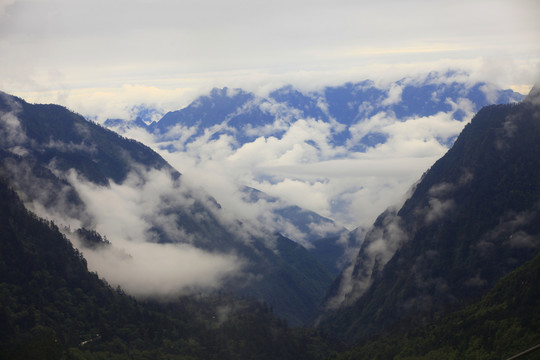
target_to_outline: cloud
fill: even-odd
[[[83,140],[80,144],[76,144],[72,142],[67,143],[60,141],[56,141],[51,138],[48,143],[43,144],[42,147],[49,149],[54,149],[63,152],[69,152],[73,153],[77,152],[96,153],[98,148],[93,144],[89,144],[84,142]]]
[[[455,183],[443,182],[433,185],[428,191],[427,204],[422,208],[416,209],[417,217],[424,218],[424,222],[428,225],[433,223],[452,213],[456,208],[456,203],[453,197],[455,191],[464,186],[468,185],[474,176],[468,169],[462,169],[462,173]]]
[[[97,185],[82,178],[73,169],[66,173],[56,171],[57,175],[67,181],[66,191],[75,190],[82,201],[83,206],[76,207],[68,201],[64,201],[63,191],[56,189],[52,193],[58,196],[53,204],[45,205],[46,199],[36,196],[31,199],[30,207],[39,215],[74,229],[81,226],[97,231],[111,242],[113,246],[96,249],[81,248],[90,268],[113,285],[119,285],[130,294],[138,296],[165,296],[222,287],[225,280],[242,274],[244,260],[233,253],[210,252],[196,247],[202,241],[206,241],[205,235],[192,230],[186,220],[204,223],[212,215],[194,205],[197,198],[203,199],[204,207],[216,206],[210,201],[204,204],[204,198],[174,180],[168,171],[146,170],[133,164],[133,169],[122,184],[111,182],[106,186]],[[40,183],[40,191],[53,186],[43,179]],[[67,234],[77,247],[82,245],[71,233]],[[22,182],[23,178],[19,175],[17,181]],[[20,172],[23,168],[19,165],[16,169]]]
[[[187,85],[190,81],[184,81],[184,87],[157,86],[141,83],[123,83],[115,86],[103,87],[80,88],[58,91],[52,90],[36,92],[28,91],[27,99],[39,102],[50,102],[64,104],[80,113],[85,115],[100,123],[109,118],[134,119],[133,106],[143,104],[160,112],[165,112],[165,110],[185,106],[196,96],[211,88],[203,85],[200,89],[191,88]]]
[[[212,253],[198,249],[192,245],[197,239],[196,235],[181,227],[177,213],[170,213],[169,209],[182,208],[192,216],[198,216],[189,211],[195,200],[174,186],[170,177],[166,172],[150,171],[142,178],[132,172],[123,184],[112,184],[108,187],[101,187],[82,182],[71,174],[70,180],[86,203],[89,213],[93,216],[95,229],[109,239],[115,248],[122,249],[129,257],[118,257],[117,253],[103,250],[93,253],[84,252],[90,267],[113,284],[119,284],[127,291],[135,295],[166,295],[173,293],[220,287],[224,278],[238,274],[241,269],[242,260],[232,254],[224,254]],[[153,231],[157,228],[176,244],[155,243],[158,239]]]
[[[442,218],[447,215],[450,211],[454,209],[456,205],[453,199],[442,200],[435,198],[431,198],[429,201],[429,205],[426,211],[425,221],[428,225]]]
[[[85,115],[99,115],[100,119],[107,117],[124,117],[125,108],[138,103],[150,102],[165,110],[178,109],[213,87],[239,87],[262,93],[290,83],[304,90],[367,78],[392,79],[433,69],[463,68],[505,87],[530,84],[538,60],[539,26],[536,17],[540,6],[532,0],[518,0],[511,2],[459,1],[435,6],[423,0],[409,2],[406,6],[396,3],[389,7],[380,3],[341,1],[332,3],[297,1],[286,4],[287,11],[282,11],[280,3],[250,3],[243,0],[224,2],[215,0],[178,2],[163,0],[153,2],[133,0],[128,7],[121,2],[98,0],[65,1],[5,0],[0,3],[0,88],[32,101],[60,103]],[[490,16],[484,16],[487,8]]]
[[[483,279],[478,272],[474,277],[472,277],[465,281],[465,286],[472,287],[479,287],[481,288],[487,286],[488,284],[487,280]]]
[[[204,290],[220,288],[228,277],[236,274],[241,270],[242,260],[233,255],[214,254],[196,248],[188,244],[161,244],[145,242],[135,242],[115,237],[112,247],[94,250],[83,247],[74,235],[68,235],[74,244],[79,247],[88,263],[89,268],[103,277],[113,286],[120,286],[131,295],[142,297],[164,297]]]
[[[19,120],[18,115],[22,109],[20,103],[14,101],[4,93],[0,92],[1,101],[5,102],[10,111],[4,111],[0,112],[0,138],[2,139],[3,145],[7,150],[19,155],[24,155],[27,151],[24,147],[28,140]]]
[[[273,235],[261,226],[238,222],[236,218],[220,210],[219,206],[202,189],[189,187],[168,170],[149,169],[131,161],[129,173],[121,184],[111,181],[106,185],[98,185],[89,181],[74,170],[64,171],[55,167],[55,161],[42,165],[32,157],[32,153],[38,153],[44,149],[55,149],[62,153],[85,152],[92,154],[98,151],[85,126],[74,128],[83,138],[81,143],[66,142],[50,139],[40,144],[27,137],[16,115],[19,109],[16,102],[10,105],[15,110],[0,114],[0,133],[4,147],[24,146],[28,156],[4,155],[2,171],[6,172],[27,206],[39,216],[52,220],[60,226],[76,229],[82,227],[97,231],[111,242],[113,246],[95,250],[83,249],[90,269],[114,285],[119,285],[131,294],[139,296],[162,296],[218,288],[230,279],[245,278],[244,266],[248,262],[234,252],[234,244],[222,246],[221,254],[216,248],[212,236],[223,237],[222,242],[243,242],[249,246],[256,238],[272,246]],[[75,245],[81,246],[77,239],[70,234]]]
[[[395,83],[393,83],[388,91],[388,97],[381,102],[381,104],[385,106],[392,105],[399,103],[401,101],[401,97],[403,89],[403,86],[401,86]]]
[[[77,195],[69,184],[53,178],[52,175],[47,173],[47,169],[42,168],[31,159],[14,157],[5,157],[2,164],[15,189],[27,208],[42,217],[54,221],[55,223],[73,227],[75,228],[89,225],[90,219],[84,211],[84,205],[79,200]]]
[[[500,245],[512,248],[538,249],[540,245],[540,237],[530,230],[530,225],[538,223],[540,204],[536,204],[534,208],[520,212],[508,211],[501,216],[497,225],[482,235],[476,246],[481,256],[486,257],[492,256],[492,252]]]
[[[537,236],[533,236],[524,231],[520,230],[510,235],[508,242],[509,246],[515,248],[529,248],[534,249],[540,244],[540,240]]]
[[[355,242],[361,245],[357,256],[352,259],[352,263],[344,270],[339,281],[339,285],[335,294],[329,299],[325,305],[327,309],[332,310],[344,305],[350,305],[360,298],[371,285],[375,274],[382,270],[398,249],[409,238],[402,227],[402,220],[397,214],[397,209],[389,209],[379,217],[376,224],[366,232],[357,232],[350,235],[358,238]]]
[[[306,145],[288,145],[276,139],[262,140],[244,146],[247,151],[253,157],[252,168],[272,179],[254,182],[251,185],[273,195],[295,200],[299,205],[334,218],[350,226],[361,225],[367,226],[374,221],[375,217],[389,205],[400,201],[402,195],[408,188],[434,161],[445,153],[447,148],[441,144],[459,133],[465,123],[453,119],[452,113],[441,113],[433,116],[399,121],[393,116],[379,113],[365,122],[361,122],[351,127],[352,138],[350,144],[355,143],[369,132],[375,131],[388,136],[386,142],[367,149],[362,153],[349,152],[346,156],[340,156],[345,150],[327,143],[319,148],[324,150],[319,152]],[[342,210],[343,214],[355,214],[346,218],[339,216],[332,208],[332,201],[337,201],[342,193],[350,197],[351,207]],[[281,150],[282,156],[277,155],[275,143],[285,146],[286,151]],[[240,158],[243,154],[237,151],[234,158]],[[256,156],[264,149],[266,155]],[[301,136],[295,135],[296,139],[302,140]],[[322,138],[318,138],[319,143],[323,142]]]
[[[467,98],[439,99],[440,95],[433,94],[439,101],[449,105],[450,110],[423,117],[416,116],[398,119],[392,111],[381,111],[367,118],[360,118],[348,128],[333,119],[328,120],[306,117],[302,111],[272,99],[256,96],[241,109],[236,110],[238,115],[258,110],[274,118],[273,122],[257,126],[248,126],[237,131],[224,122],[205,130],[200,136],[195,127],[175,126],[170,132],[154,137],[141,133],[139,129],[128,129],[122,134],[140,139],[155,149],[184,175],[185,182],[202,186],[210,192],[223,207],[237,213],[240,218],[261,219],[268,206],[245,205],[237,185],[245,185],[255,188],[299,206],[331,218],[348,227],[370,226],[378,215],[389,206],[401,202],[403,195],[430,165],[446,152],[453,139],[473,116],[474,105]],[[429,79],[430,84],[457,81],[467,84],[471,82],[470,76],[462,72],[453,72],[446,74],[433,74]],[[358,144],[368,134],[379,134],[385,138],[384,142],[358,150]],[[401,87],[391,82],[376,85],[398,99]],[[315,91],[307,93],[319,106],[328,115],[323,93]],[[419,85],[428,80],[424,76],[410,76],[402,83]],[[350,137],[344,145],[335,144],[334,137],[348,130]],[[245,135],[253,139],[240,146],[236,137]],[[169,153],[170,145],[180,152]],[[455,120],[457,112],[461,121]],[[252,209],[250,213],[241,209]],[[375,102],[372,107],[381,106]]]

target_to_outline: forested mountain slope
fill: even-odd
[[[0,178],[0,344],[0,359],[146,359],[150,358],[185,359],[276,359],[310,359],[323,358],[329,351],[325,341],[314,332],[289,329],[285,322],[274,317],[268,306],[249,299],[241,300],[225,294],[206,296],[183,297],[167,304],[156,302],[139,302],[119,290],[115,290],[88,270],[84,259],[52,222],[43,220],[28,212],[13,190]]]
[[[322,327],[350,341],[358,341],[397,324],[417,325],[429,321],[437,310],[476,299],[493,286],[497,280],[532,258],[540,248],[540,103],[537,91],[533,90],[528,98],[518,105],[496,105],[483,108],[464,129],[451,149],[425,173],[410,197],[399,210],[389,210],[380,216],[365,237],[360,251],[353,265],[343,272],[332,288],[327,305],[334,308],[340,307],[322,322]]]
[[[365,342],[361,345],[339,355],[337,359],[412,359],[508,359],[540,344],[540,252],[534,259],[499,280],[491,290],[478,302],[447,315],[437,316],[433,323],[423,327],[410,328],[406,331],[387,334]],[[540,348],[525,355],[519,359],[537,359],[540,355]]]
[[[312,318],[333,276],[303,247],[256,224],[238,221],[202,189],[189,187],[182,180],[182,176],[154,151],[139,142],[127,139],[84,118],[58,105],[30,104],[21,99],[0,93],[0,155],[4,175],[30,209],[62,226],[70,226],[73,230],[82,227],[98,231],[112,243],[111,251],[102,252],[84,249],[91,268],[113,283],[122,285],[128,292],[146,297],[167,296],[181,292],[211,291],[222,288],[240,295],[256,296],[273,307],[275,312],[297,325]],[[292,256],[301,266],[284,259]],[[169,283],[160,286],[165,277]]]

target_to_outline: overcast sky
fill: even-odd
[[[540,2],[533,0],[373,1],[351,0],[278,0],[270,1],[248,0],[90,0],[0,0],[0,89],[31,101],[61,103],[85,115],[119,116],[126,107],[138,103],[162,106],[166,111],[186,106],[196,96],[213,87],[240,87],[261,92],[289,83],[304,88],[361,80],[366,78],[395,80],[406,74],[454,67],[471,71],[479,78],[489,79],[501,86],[526,89],[537,78],[540,55]]]

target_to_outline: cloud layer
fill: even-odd
[[[4,94],[0,94],[3,108],[0,112],[0,139],[2,154],[2,168],[27,206],[39,216],[52,220],[60,227],[76,229],[81,226],[97,231],[108,239],[112,246],[94,249],[81,247],[90,268],[114,286],[119,285],[131,294],[139,296],[171,296],[187,292],[219,288],[223,285],[223,281],[241,273],[246,262],[229,248],[229,252],[220,252],[216,249],[204,250],[196,246],[209,241],[208,234],[201,234],[194,226],[200,223],[210,234],[211,230],[205,223],[227,226],[229,230],[239,230],[246,236],[250,235],[246,228],[233,227],[234,223],[226,216],[218,217],[223,223],[217,223],[213,216],[219,216],[219,210],[204,192],[189,188],[177,180],[167,168],[161,170],[147,169],[142,165],[134,162],[130,164],[131,170],[123,182],[98,185],[89,181],[72,169],[67,171],[58,169],[54,160],[44,165],[32,156],[54,148],[56,156],[61,157],[74,152],[84,157],[85,153],[90,156],[99,151],[92,138],[85,139],[84,143],[78,144],[51,137],[41,143],[25,132],[26,125],[18,118],[23,109],[18,101]],[[89,133],[88,124],[73,122],[80,133]],[[82,246],[78,238],[66,229],[66,234],[76,246]],[[51,120],[44,116],[43,122]]]
[[[463,87],[460,95],[446,98],[440,88],[419,101],[432,102],[441,110],[425,115],[417,115],[411,110],[409,115],[399,117],[390,105],[400,109],[414,106],[401,100],[403,88],[411,84],[421,89],[426,80],[426,75],[378,86],[382,95],[367,103],[358,104],[350,102],[351,124],[345,124],[343,119],[336,119],[329,113],[329,101],[322,92],[305,93],[315,107],[308,111],[297,104],[293,106],[283,101],[256,96],[241,106],[231,115],[225,115],[216,125],[204,126],[205,117],[199,120],[200,125],[179,124],[153,135],[137,127],[115,129],[150,145],[183,174],[186,181],[203,187],[217,199],[220,204],[241,218],[259,221],[279,204],[262,201],[246,204],[237,186],[244,185],[258,189],[289,204],[296,205],[332,219],[352,229],[358,226],[369,227],[378,215],[389,206],[399,204],[409,188],[435,161],[443,155],[464,126],[473,117],[476,106],[465,94],[475,84],[472,78],[458,73],[432,75],[428,84],[454,84],[457,80]],[[242,114],[246,114],[245,124],[226,123],[241,118]],[[263,124],[257,123],[262,115],[274,119]],[[276,225],[269,221],[265,223],[271,228]],[[284,92],[295,90],[287,87]],[[481,92],[492,93],[486,88]],[[235,94],[227,94],[233,100]]]
[[[97,185],[82,178],[74,171],[62,175],[77,192],[84,204],[84,211],[74,219],[69,218],[68,213],[58,208],[54,209],[57,215],[54,219],[59,224],[81,224],[76,220],[83,217],[88,219],[86,226],[106,237],[113,245],[97,249],[81,248],[91,270],[95,271],[113,285],[119,285],[131,294],[139,296],[171,296],[183,293],[222,287],[224,280],[241,272],[244,261],[236,255],[209,251],[198,248],[195,244],[208,239],[200,239],[200,234],[188,231],[180,218],[181,214],[189,213],[191,217],[203,216],[203,212],[197,213],[193,212],[195,200],[185,186],[179,187],[171,178],[169,172],[154,170],[144,171],[140,168],[129,174],[126,180],[120,184],[112,182],[105,186]],[[48,217],[51,210],[43,208],[38,199],[34,199],[33,207],[41,216]],[[73,234],[67,233],[74,244],[80,246],[80,242]],[[171,243],[163,243],[164,239]]]
[[[431,69],[465,68],[485,80],[490,80],[503,87],[531,85],[539,58],[540,28],[535,15],[539,13],[539,4],[532,0],[503,1],[463,0],[434,4],[424,0],[401,2],[337,1],[251,2],[240,0],[224,2],[215,0],[195,1],[122,1],[88,0],[76,1],[10,0],[0,2],[0,88],[33,101],[60,103],[85,114],[102,113],[109,117],[124,117],[128,105],[145,102],[170,110],[186,105],[196,96],[214,87],[240,87],[261,92],[289,83],[309,89],[364,78],[392,78]]]
[[[73,234],[67,234],[74,244],[80,248],[92,271],[96,271],[113,286],[120,286],[131,295],[142,297],[171,297],[184,293],[220,288],[228,277],[237,274],[241,269],[242,261],[233,255],[214,254],[204,251],[187,244],[161,244],[129,241],[121,237],[111,236],[113,248],[95,249],[84,248]]]

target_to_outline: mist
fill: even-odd
[[[408,240],[408,235],[403,228],[402,220],[397,214],[397,208],[389,208],[377,218],[377,223],[366,232],[353,232],[350,236],[355,237],[354,242],[359,245],[359,250],[351,262],[344,270],[339,280],[339,284],[336,292],[327,300],[325,305],[328,310],[334,310],[341,306],[352,304],[363,295],[372,284],[374,275],[382,270],[386,264],[404,242]]]
[[[200,233],[194,232],[182,225],[181,213],[197,219],[208,215],[203,212],[193,210],[195,202],[204,197],[183,185],[176,182],[168,171],[162,170],[135,168],[120,185],[111,181],[108,186],[100,186],[85,180],[72,171],[67,174],[66,178],[75,189],[85,204],[87,213],[92,219],[91,228],[104,236],[112,243],[112,247],[97,250],[81,249],[91,269],[96,271],[110,283],[121,287],[131,294],[141,296],[161,296],[220,288],[223,284],[223,280],[240,274],[245,260],[234,254],[206,251],[197,247],[199,243],[208,241]],[[205,205],[209,208],[213,205],[212,214],[219,214],[219,209],[209,200]],[[228,226],[228,230],[236,230],[235,234],[243,232],[245,237],[246,230]],[[227,225],[228,217],[222,215],[222,224]]]
[[[79,248],[87,262],[90,270],[96,272],[114,287],[120,286],[126,292],[137,297],[148,298],[172,299],[176,296],[219,289],[227,278],[236,275],[242,268],[242,260],[233,255],[215,254],[201,250],[189,244],[164,244],[130,241],[123,238],[113,237],[109,238],[113,245],[109,247],[94,249],[85,248],[75,234],[66,234],[74,245]]]
[[[0,134],[4,148],[8,150],[2,161],[2,175],[8,177],[27,208],[41,217],[55,222],[72,242],[83,253],[89,268],[112,285],[119,286],[130,294],[143,297],[154,296],[166,297],[198,291],[205,291],[220,288],[227,279],[241,275],[246,261],[236,254],[201,249],[200,244],[209,241],[206,234],[200,233],[193,227],[200,223],[204,228],[206,223],[215,221],[227,231],[234,231],[237,241],[250,241],[255,231],[264,232],[256,227],[241,226],[230,216],[220,211],[218,204],[199,188],[190,188],[175,176],[170,168],[160,169],[148,168],[133,161],[129,164],[131,169],[121,184],[110,180],[105,184],[99,185],[90,181],[73,169],[61,170],[54,159],[47,164],[41,164],[31,155],[51,148],[60,153],[86,153],[91,157],[98,149],[91,138],[85,136],[81,144],[51,138],[41,144],[27,136],[18,116],[22,106],[16,101],[3,95],[12,111],[0,113]],[[110,242],[111,246],[92,249],[85,247],[72,231],[80,227],[96,231]],[[74,123],[78,132],[87,133],[89,124]],[[194,219],[188,224],[185,219]]]
[[[469,99],[438,99],[448,105],[451,110],[423,117],[398,118],[393,112],[383,111],[359,119],[347,128],[332,118],[328,121],[307,117],[299,110],[267,98],[256,97],[243,108],[257,109],[275,118],[273,123],[262,126],[246,126],[242,131],[254,139],[240,145],[236,137],[243,135],[227,129],[227,119],[221,124],[207,128],[197,136],[197,127],[178,125],[169,129],[167,133],[151,134],[139,128],[112,128],[124,135],[144,142],[160,153],[166,160],[183,173],[185,182],[202,186],[225,208],[242,218],[260,221],[270,209],[267,204],[247,204],[239,187],[250,186],[282,200],[283,204],[296,205],[329,218],[349,229],[370,226],[385,209],[398,203],[409,188],[431,165],[447,151],[453,140],[474,115],[474,106]],[[401,102],[401,89],[404,84],[422,83],[424,76],[406,78],[400,87],[393,82],[376,85],[387,92],[387,96],[370,105],[373,108]],[[385,138],[384,142],[358,149],[357,144],[368,134],[378,134]],[[456,78],[457,74],[439,75],[430,81],[443,83],[452,81],[471,82],[470,77]],[[306,94],[316,100],[320,111],[329,114],[321,93],[312,92]],[[346,130],[351,134],[345,144],[335,144],[333,136]],[[302,242],[297,235],[294,240]],[[461,118],[456,120],[458,112]]]

